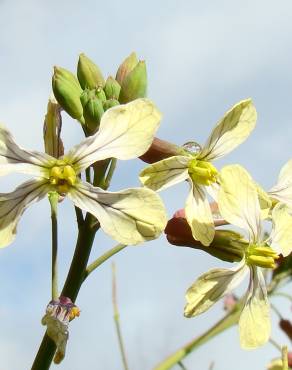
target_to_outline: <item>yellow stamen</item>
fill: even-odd
[[[73,186],[76,182],[77,177],[76,174],[75,170],[71,166],[66,164],[62,161],[57,161],[56,165],[50,169],[50,183],[55,186],[58,193],[61,194],[68,193],[69,190],[71,186]]]
[[[218,173],[217,169],[213,166],[210,162],[194,159],[189,162],[188,167],[188,172],[190,176],[194,183],[195,183],[208,186],[215,182],[216,182]]]
[[[246,263],[250,265],[254,265],[265,268],[275,268],[276,266],[275,262],[279,257],[279,255],[266,244],[260,245],[255,245],[251,244],[247,249],[246,254]]]

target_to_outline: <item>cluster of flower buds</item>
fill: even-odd
[[[87,134],[91,135],[97,131],[103,114],[107,110],[117,105],[127,103],[139,98],[145,98],[147,89],[147,79],[146,66],[144,61],[139,61],[135,53],[130,54],[118,68],[115,79],[111,75],[105,80],[98,66],[84,54],[80,54],[77,69],[77,77],[69,71],[60,67],[55,67],[52,82],[53,92],[58,102],[65,111],[73,118],[82,123]]]

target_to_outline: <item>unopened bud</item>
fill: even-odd
[[[279,325],[283,332],[287,335],[290,340],[292,340],[292,322],[291,324],[290,320],[282,319],[279,321]]]
[[[133,70],[138,63],[138,59],[137,58],[136,53],[133,52],[127,57],[119,67],[116,75],[116,79],[120,85],[121,85],[126,76]]]
[[[47,107],[47,113],[45,117],[44,125],[43,130],[45,150],[46,153],[56,158],[58,158],[64,154],[64,149],[62,141],[60,136],[62,124],[61,109],[60,105],[57,102],[54,96],[52,95],[49,100]]]
[[[127,103],[136,99],[145,97],[147,89],[147,78],[146,65],[144,61],[140,61],[132,71],[126,76],[121,85],[121,90],[119,98],[120,103]]]
[[[118,100],[121,88],[121,87],[117,81],[112,77],[110,75],[106,81],[104,88],[104,91],[106,95],[107,99],[114,99]]]
[[[87,88],[92,89],[100,87],[103,87],[104,83],[104,79],[100,70],[99,67],[84,54],[80,54],[78,63],[77,72],[78,79],[83,89]]]
[[[105,111],[115,106],[120,104],[118,100],[112,99],[108,99],[110,100],[106,100],[103,105],[103,107],[104,111]]]
[[[83,110],[82,105],[80,99],[82,92],[80,85],[76,77],[69,71],[63,68],[59,67],[54,67],[54,73],[52,79],[52,86],[54,94],[58,102],[61,106],[72,118],[80,120],[83,114]]]
[[[96,98],[90,98],[84,108],[84,114],[85,124],[88,129],[89,133],[92,134],[97,131],[100,121],[101,117],[104,112],[103,108],[102,103],[99,99],[95,97]]]
[[[106,97],[105,93],[102,88],[97,88],[95,91],[95,96],[100,100],[102,104],[106,101]]]

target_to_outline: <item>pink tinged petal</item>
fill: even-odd
[[[205,193],[204,188],[200,186],[195,184],[191,180],[189,181],[190,187],[190,191],[186,203],[185,208],[185,212],[187,221],[191,228],[194,239],[199,241],[206,246],[210,245],[214,237],[215,233],[214,223],[210,206]]]
[[[27,207],[36,202],[42,199],[47,193],[50,189],[48,188],[48,184],[46,180],[30,180],[17,187],[13,192],[9,193],[0,193],[0,248],[8,245],[14,240],[16,233],[17,224],[21,216]]]
[[[236,267],[229,269],[213,269],[201,275],[195,283],[187,290],[186,295],[187,303],[185,307],[184,314],[187,317],[194,317],[206,311],[216,303],[220,299],[224,296],[231,293],[243,280],[247,274],[249,270],[244,261],[241,261]]]
[[[151,189],[156,191],[168,188],[176,184],[184,181],[189,178],[188,169],[188,164],[191,158],[187,156],[174,156],[155,163],[147,167],[140,173],[139,178],[143,185]]]
[[[165,227],[167,222],[165,210],[164,206],[159,196],[151,190],[143,188],[136,188],[128,189],[118,192],[110,192],[94,187],[87,183],[80,183],[74,189],[72,188],[68,194],[76,206],[94,215],[98,220],[103,230],[114,239],[123,244],[128,245],[134,245],[149,240],[155,239],[161,234]]]
[[[55,160],[54,158],[46,154],[35,151],[29,151],[24,149],[17,145],[13,138],[11,134],[4,126],[0,125],[0,176],[8,174],[13,172],[29,174],[37,177],[41,177],[48,178],[48,169]]]
[[[253,349],[261,346],[267,342],[270,336],[271,327],[268,297],[264,278],[260,269],[254,266],[250,268],[250,281],[247,294],[246,295],[246,300],[241,313],[239,321],[240,344],[243,349]]]
[[[247,99],[241,101],[233,106],[216,125],[207,141],[198,157],[200,159],[210,161],[217,159],[227,154],[246,140],[254,128],[256,123],[257,115],[256,111],[251,99]]]
[[[261,237],[261,215],[257,189],[251,177],[245,169],[238,165],[229,165],[231,166],[226,166],[221,170],[220,177],[220,184],[221,184],[218,197],[218,204],[220,213],[225,220],[232,224],[242,228],[248,231],[250,235],[250,239],[254,242],[259,240]]]
[[[153,140],[155,133],[158,128],[161,118],[161,114],[150,100],[144,99],[138,99],[127,104],[114,107],[105,112],[101,120],[99,131],[94,135],[89,137],[70,151],[66,157],[70,158],[71,163],[81,171],[89,166],[93,163],[100,160],[113,157],[119,159],[125,160],[139,157],[147,151]]]

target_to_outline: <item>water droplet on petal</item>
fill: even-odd
[[[184,147],[182,148],[193,154],[198,154],[202,149],[200,145],[201,144],[197,144],[199,143],[192,141],[188,141],[190,142],[186,142],[182,147]]]

